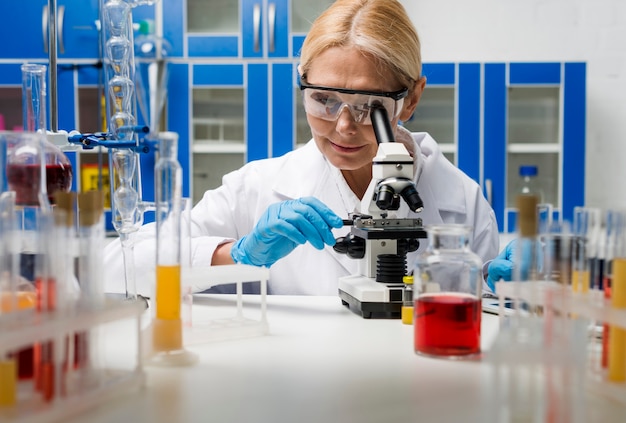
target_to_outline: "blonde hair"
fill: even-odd
[[[395,79],[404,86],[412,90],[421,74],[421,50],[418,34],[401,3],[396,0],[337,0],[314,21],[301,49],[300,71],[304,77],[315,59],[328,48],[352,46],[376,59],[381,66],[381,76],[390,71]]]

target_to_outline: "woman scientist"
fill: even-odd
[[[420,214],[412,213],[405,204],[398,211],[397,217],[421,217],[425,225],[444,223],[464,223],[474,228],[469,247],[486,262],[498,254],[498,231],[494,212],[484,197],[478,184],[448,161],[433,138],[427,133],[412,134],[397,123],[411,118],[427,81],[421,74],[420,43],[415,29],[401,4],[395,0],[337,0],[315,21],[302,46],[299,70],[304,106],[313,139],[304,146],[280,157],[251,162],[223,177],[223,186],[207,192],[191,212],[192,266],[205,266],[239,263],[270,267],[269,294],[337,295],[339,277],[358,273],[358,261],[333,251],[335,239],[348,233],[349,229],[341,224],[352,212],[360,210],[360,203],[372,178],[372,160],[378,148],[367,105],[377,101],[385,107],[397,140],[404,144],[414,160],[414,181],[425,206]],[[147,224],[136,234],[135,255],[138,294],[149,294],[155,266],[155,245],[154,224]],[[106,250],[107,292],[124,292],[123,263],[120,242],[115,240]],[[418,253],[426,248],[426,242],[422,242],[418,251],[409,254],[406,261],[411,264]]]

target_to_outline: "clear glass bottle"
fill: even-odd
[[[415,352],[424,355],[446,357],[460,357],[473,355],[480,352],[481,303],[483,278],[481,258],[471,251],[469,244],[471,226],[455,224],[443,224],[427,227],[429,243],[427,250],[419,256],[415,263],[414,278],[415,311],[413,324],[415,333],[414,344]]]
[[[528,195],[532,194],[539,195],[540,191],[536,181],[537,181],[538,170],[537,166],[531,165],[522,165],[519,169],[519,175],[522,181],[522,185],[519,193]]]
[[[540,195],[534,185],[533,178],[537,175],[537,170],[535,166],[520,166],[520,175],[523,179],[523,185],[516,198],[517,218],[517,231],[516,250],[514,258],[514,266],[512,278],[515,281],[519,281],[538,280],[540,267],[538,260],[540,256],[538,237],[539,233],[539,226],[538,207],[540,203]]]

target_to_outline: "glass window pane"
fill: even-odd
[[[239,17],[239,0],[187,0],[187,30],[191,33],[238,33],[240,30]]]
[[[439,144],[455,144],[455,92],[453,87],[427,87],[423,93],[414,114],[408,121],[404,122],[404,126],[412,132],[428,132]]]
[[[559,87],[509,87],[508,92],[508,143],[558,143],[559,123]]]
[[[244,110],[244,90],[240,88],[230,89],[196,88],[193,92],[193,143],[232,143],[243,144],[245,133]]]
[[[291,26],[292,32],[299,33],[306,33],[310,28],[311,24],[315,18],[321,14],[328,6],[334,2],[334,0],[320,0],[316,1],[306,0],[292,0],[292,19]]]

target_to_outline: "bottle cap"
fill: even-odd
[[[403,276],[403,282],[406,284],[413,284],[414,282],[414,277],[411,275],[406,275],[408,276]]]
[[[521,165],[519,169],[519,175],[522,176],[535,176],[538,174],[538,170],[537,166],[531,165]]]

